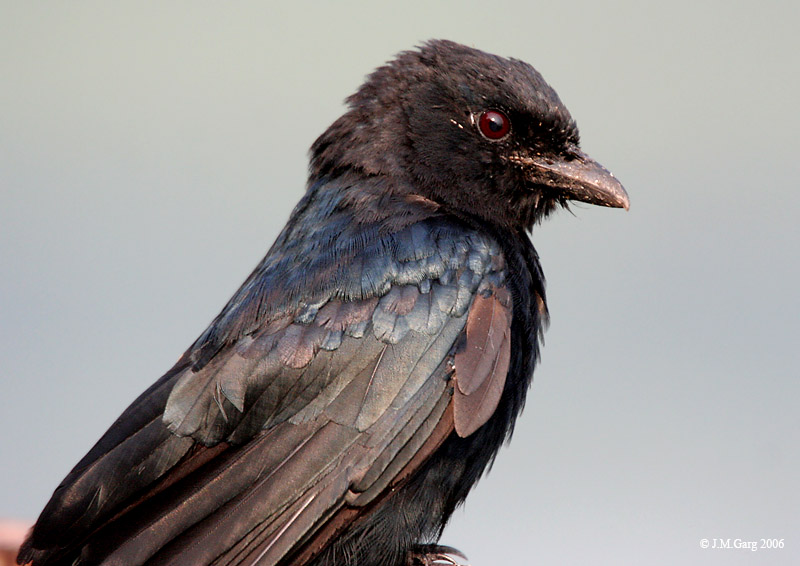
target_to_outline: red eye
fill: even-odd
[[[505,137],[509,134],[511,125],[507,116],[502,112],[495,110],[487,110],[480,115],[478,123],[479,129],[482,135],[488,139],[493,140],[499,140]]]

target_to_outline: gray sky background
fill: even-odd
[[[579,122],[586,151],[617,174],[632,196],[630,212],[579,206],[536,228],[533,238],[545,268],[552,319],[540,367],[514,439],[447,529],[442,541],[466,551],[475,566],[506,564],[790,565],[800,563],[799,258],[800,7],[797,2],[678,2],[347,2],[316,4],[173,2],[0,2],[0,455],[0,516],[34,519],[62,477],[131,401],[172,364],[209,322],[261,258],[304,190],[307,147],[343,111],[343,101],[375,66],[428,38],[443,37],[530,62],[544,74]],[[702,538],[785,539],[783,550],[702,550]]]

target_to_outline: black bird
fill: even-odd
[[[456,552],[436,544],[445,524],[511,434],[529,387],[547,314],[542,267],[527,234],[534,224],[570,200],[627,209],[629,200],[619,181],[580,150],[577,126],[554,91],[530,65],[446,41],[431,41],[376,70],[349,100],[349,110],[312,144],[308,189],[274,245],[231,300],[170,371],[136,399],[58,487],[19,553],[19,562],[37,565],[234,565],[397,566],[455,560]]]

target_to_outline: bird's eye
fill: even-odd
[[[503,112],[496,110],[486,110],[479,116],[478,125],[480,131],[483,136],[490,140],[499,140],[507,136],[510,132],[511,124],[509,119]]]

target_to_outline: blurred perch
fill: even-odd
[[[0,519],[0,566],[12,566],[16,564],[15,560],[16,558],[18,549],[32,525],[26,522],[13,520]]]

